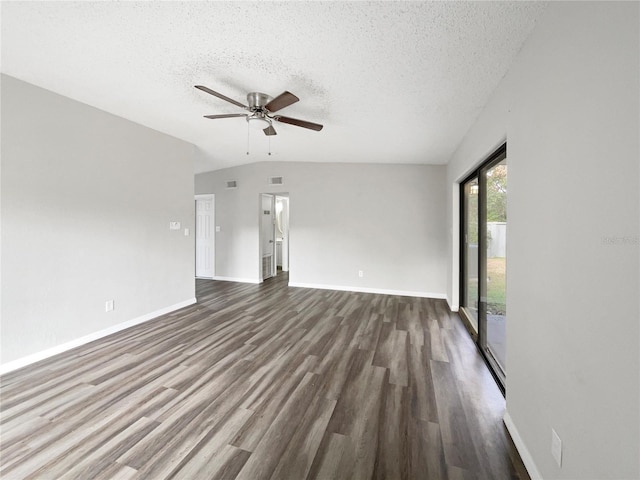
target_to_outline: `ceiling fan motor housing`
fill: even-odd
[[[258,92],[252,92],[247,95],[247,100],[249,108],[252,111],[259,110],[263,110],[265,105],[269,103],[272,99],[272,97],[266,94]]]
[[[247,100],[249,109],[252,113],[246,117],[246,121],[255,128],[264,129],[271,126],[271,121],[266,115],[268,111],[264,108],[267,103],[272,100],[272,97],[266,94],[258,92],[252,92],[247,95]]]

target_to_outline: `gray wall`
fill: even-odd
[[[260,192],[289,192],[290,198],[290,283],[297,284],[365,290],[369,289],[444,296],[446,239],[444,230],[445,184],[445,166],[427,166],[356,164],[331,164],[264,162],[196,175],[196,194],[216,193],[216,224],[222,228],[216,235],[216,276],[253,281],[258,280],[258,212]],[[283,176],[285,185],[277,187],[267,186],[269,176]],[[226,180],[238,180],[238,189],[225,190]],[[358,278],[358,269],[364,272],[364,278]]]
[[[511,69],[453,157],[448,168],[448,225],[450,230],[448,300],[457,307],[458,204],[456,182],[506,138],[508,142],[509,175],[507,269],[508,312],[507,329],[507,411],[526,461],[546,479],[640,479],[639,308],[640,275],[639,68],[639,4],[606,2],[551,3]],[[551,455],[551,427],[557,431],[564,444],[563,466],[559,469]]]
[[[193,188],[192,145],[10,77],[2,75],[2,279],[1,358],[3,364],[43,351],[194,298],[193,237],[168,229],[169,221],[179,221],[193,230]],[[105,313],[105,300],[115,299],[115,311]]]

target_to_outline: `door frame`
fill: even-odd
[[[208,279],[215,278],[216,270],[216,234],[215,221],[216,217],[215,210],[215,194],[198,194],[194,196],[194,212],[195,222],[194,235],[194,278],[204,278]],[[198,253],[197,244],[198,234],[197,211],[197,200],[208,200],[212,200],[212,210],[211,251],[213,252],[212,259],[212,277],[203,277],[197,276],[197,267]]]
[[[259,234],[259,279],[261,283],[266,279],[275,277],[277,273],[276,258],[276,236],[275,213],[275,206],[276,194],[272,193],[267,193],[261,192],[259,195],[259,208],[258,212]],[[273,240],[271,250],[272,259],[271,266],[271,276],[264,278],[263,271],[262,263],[264,254],[263,247],[263,235],[262,222],[264,213],[263,212],[263,197],[267,196],[271,198],[271,207],[272,231],[272,236]]]
[[[460,220],[459,239],[459,294],[460,304],[459,313],[476,344],[477,347],[503,394],[505,394],[506,384],[506,373],[494,357],[488,350],[487,346],[486,289],[486,240],[487,236],[486,213],[486,172],[507,158],[507,143],[505,142],[459,182],[459,216]],[[465,290],[464,285],[466,278],[466,259],[465,244],[463,236],[465,231],[465,190],[464,185],[476,176],[478,180],[478,320],[478,330],[474,331],[473,325],[462,305],[465,300],[463,294]]]
[[[284,200],[286,205],[286,215],[283,217],[285,218],[281,249],[282,249],[282,254],[281,258],[282,262],[282,272],[288,272],[290,263],[289,254],[289,217],[290,201],[288,193],[280,193],[275,195],[276,203],[277,205],[278,199]],[[276,209],[276,216],[277,214],[277,207]],[[277,260],[276,262],[276,269],[277,267]],[[276,249],[277,251],[277,244]],[[277,237],[277,231],[276,234]]]

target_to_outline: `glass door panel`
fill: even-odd
[[[463,279],[462,306],[473,328],[478,332],[478,309],[479,295],[478,272],[479,259],[478,254],[479,224],[478,195],[479,189],[478,182],[478,178],[474,177],[464,184],[464,201],[463,237],[464,241],[463,248]]]
[[[484,254],[484,290],[481,295],[485,301],[484,309],[486,328],[483,345],[499,366],[503,374],[506,370],[506,296],[506,269],[507,185],[507,167],[506,158],[502,158],[483,171],[483,182],[486,186],[483,193],[483,203],[485,210],[483,216],[485,237]]]

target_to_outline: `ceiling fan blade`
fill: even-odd
[[[293,94],[287,91],[283,92],[283,93],[276,97],[266,104],[264,108],[273,113],[294,103],[300,100],[299,98]]]
[[[245,109],[248,109],[248,107],[241,103],[212,90],[205,86],[200,85],[196,85],[195,88],[196,88],[210,94],[235,105]]]
[[[277,135],[277,133],[273,126],[271,124],[270,126],[262,130],[264,131],[265,135],[270,136]]]
[[[205,115],[204,118],[213,119],[227,118],[238,117],[246,117],[249,115],[245,114],[220,114],[218,115]]]
[[[288,117],[278,116],[274,116],[273,119],[282,123],[285,123],[313,130],[318,131],[322,130],[323,125],[301,120]]]

